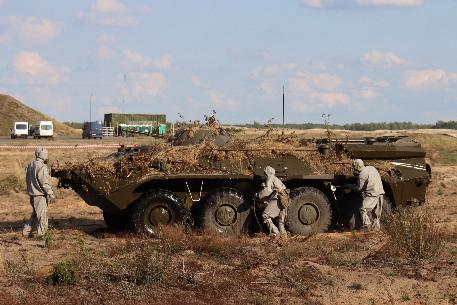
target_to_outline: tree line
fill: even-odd
[[[434,124],[419,124],[411,122],[378,122],[362,123],[340,124],[331,124],[327,125],[323,123],[303,123],[285,124],[285,128],[298,129],[306,129],[321,128],[326,129],[327,127],[331,129],[340,129],[356,131],[392,130],[430,129],[457,129],[457,121],[443,121],[439,120]],[[234,126],[240,127],[263,128],[281,128],[283,124],[266,124],[258,122],[254,122],[250,124],[235,124]],[[81,129],[83,127],[83,123],[79,122],[64,122],[64,124],[77,129]]]
[[[329,124],[327,125],[323,123],[303,123],[285,124],[284,127],[294,129],[306,129],[321,128],[340,129],[356,131],[392,130],[400,130],[423,129],[457,129],[457,121],[438,121],[434,124],[419,124],[408,121],[406,122],[376,122],[362,123],[340,124]],[[264,124],[257,122],[250,124],[235,125],[240,127],[263,128],[280,128],[284,126],[281,124]]]

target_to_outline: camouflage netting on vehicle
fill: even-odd
[[[342,144],[332,143],[328,154],[321,154],[318,150],[315,143],[310,143],[301,139],[293,133],[286,134],[270,128],[263,135],[251,140],[231,138],[218,122],[214,111],[212,116],[205,115],[205,124],[201,125],[198,121],[189,128],[186,137],[197,137],[199,131],[209,132],[213,137],[204,137],[193,143],[192,139],[184,139],[194,145],[180,146],[174,146],[172,142],[158,142],[153,146],[143,147],[136,152],[120,152],[105,158],[91,159],[83,163],[74,163],[56,164],[52,166],[53,176],[62,177],[68,177],[72,172],[82,174],[91,179],[102,177],[112,181],[130,179],[140,179],[145,176],[152,175],[201,174],[231,174],[252,175],[256,159],[264,157],[273,158],[292,157],[302,161],[308,165],[316,175],[328,174],[333,175],[351,175],[351,161]],[[367,165],[372,165],[379,169],[382,174],[388,173],[392,167],[388,162],[374,161]],[[226,137],[228,142],[217,143],[221,136]]]
[[[84,173],[89,177],[101,176],[112,179],[129,179],[151,174],[163,175],[184,174],[252,174],[252,169],[256,158],[263,157],[294,157],[307,163],[316,174],[350,174],[351,168],[350,158],[343,151],[337,152],[333,150],[326,156],[321,155],[314,144],[302,144],[298,138],[290,135],[282,136],[273,136],[269,135],[250,140],[234,139],[221,148],[210,141],[205,141],[197,145],[185,146],[174,146],[170,143],[159,143],[151,147],[143,148],[138,152],[125,154],[119,153],[106,158],[98,159],[91,159],[83,163],[77,163],[53,164],[52,169],[56,176],[63,176],[67,173],[76,172]],[[229,164],[233,166],[221,166],[221,164]]]

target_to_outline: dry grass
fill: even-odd
[[[18,229],[3,231],[0,258],[3,258],[3,273],[0,265],[0,299],[2,304],[189,304],[345,304],[349,303],[358,305],[373,304],[372,300],[382,304],[400,304],[408,296],[411,300],[403,303],[454,304],[456,287],[455,281],[457,252],[455,222],[457,195],[454,187],[454,169],[446,168],[446,172],[436,176],[428,199],[434,208],[434,215],[441,217],[438,225],[444,227],[452,223],[444,237],[445,248],[433,259],[417,263],[394,252],[379,252],[379,246],[388,238],[382,233],[355,233],[345,232],[318,234],[308,238],[293,238],[283,241],[271,240],[262,235],[242,238],[225,238],[203,232],[190,232],[180,227],[163,227],[158,239],[152,239],[126,234],[114,234],[104,230],[99,211],[86,205],[71,191],[65,190],[50,211],[51,222],[58,224],[51,232],[57,244],[53,247],[43,246],[44,242],[24,240],[20,237],[20,227],[30,212],[27,195],[12,193],[2,195],[2,221],[18,225]],[[5,151],[1,153],[0,178],[16,174],[22,178],[24,166],[33,158],[33,151],[17,152]],[[54,271],[54,266],[63,261],[76,262],[78,282],[73,285],[50,285],[45,281]],[[68,160],[84,160],[96,155],[108,154],[110,151],[62,151],[50,150],[51,159]],[[94,221],[98,225],[88,228],[83,226]],[[436,196],[437,188],[441,188],[442,195]],[[383,285],[389,287],[388,298]]]
[[[450,136],[446,135],[434,134],[413,134],[412,136],[419,142],[423,145],[424,148],[427,152],[427,156],[430,161],[432,166],[441,165],[457,165],[457,138]]]
[[[443,247],[443,230],[438,227],[429,210],[424,207],[405,207],[396,211],[388,220],[384,228],[386,233],[389,237],[389,241],[391,248],[396,250],[399,254],[404,256],[409,259],[416,260],[431,259],[438,256]]]

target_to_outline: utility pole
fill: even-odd
[[[285,125],[285,95],[284,84],[282,88],[283,89],[282,102],[282,119],[283,129]]]
[[[127,124],[125,113],[125,96],[127,88],[127,77],[126,73],[124,73],[123,78],[123,83],[124,87],[122,99],[122,119],[123,123]]]
[[[92,122],[92,105],[93,95],[91,92],[89,104],[90,108],[89,115],[90,115],[89,119],[89,123]]]
[[[124,72],[123,78],[124,86],[124,90],[122,100],[122,111],[124,114],[125,100],[125,96],[127,88],[126,81],[127,83],[127,76]]]

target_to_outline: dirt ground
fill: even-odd
[[[210,234],[186,232],[181,228],[165,228],[158,239],[150,239],[125,233],[113,233],[106,230],[100,210],[86,205],[72,190],[57,190],[57,203],[50,206],[49,215],[51,228],[48,243],[40,240],[22,238],[21,231],[24,222],[30,215],[31,209],[24,191],[23,170],[34,151],[0,150],[0,291],[0,304],[184,304],[431,304],[457,304],[457,164],[452,164],[448,155],[430,148],[429,159],[433,166],[433,180],[428,190],[427,205],[438,220],[439,226],[446,232],[444,248],[438,257],[428,261],[414,262],[392,254],[386,247],[387,236],[383,233],[335,232],[314,235],[308,238],[294,237],[284,240],[272,240],[262,234],[237,238],[231,237],[224,238]],[[73,262],[76,266],[76,285],[60,286],[47,283],[55,265],[63,261]],[[51,150],[50,157],[61,161],[76,158],[83,160],[90,157],[107,154],[110,150]],[[427,148],[437,135],[420,136]]]

